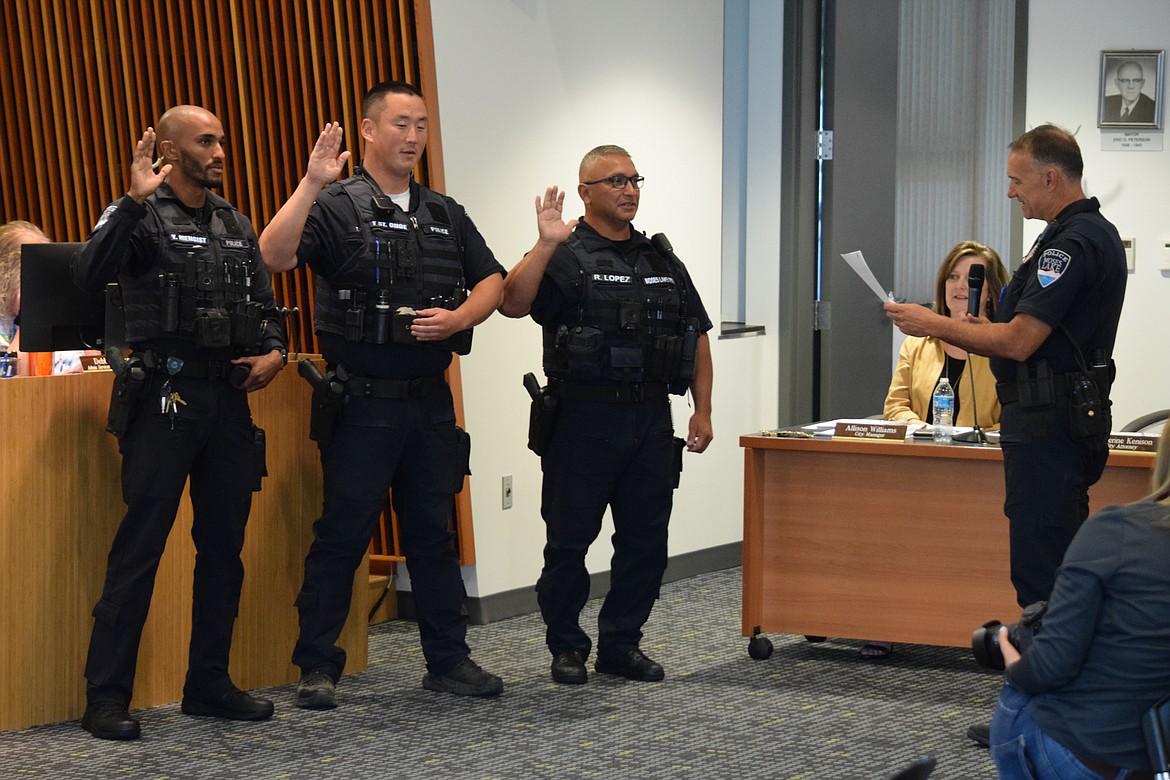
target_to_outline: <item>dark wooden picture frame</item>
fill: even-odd
[[[1164,64],[1165,50],[1102,50],[1101,57],[1098,126],[1102,128],[1150,128],[1161,129],[1163,125]],[[1122,110],[1129,108],[1129,113],[1122,117]]]

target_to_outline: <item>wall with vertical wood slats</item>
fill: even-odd
[[[428,1],[417,0],[6,0],[0,11],[0,108],[6,118],[6,131],[0,139],[0,170],[5,171],[0,196],[0,222],[24,218],[42,227],[54,241],[82,241],[106,205],[126,192],[131,153],[137,139],[167,108],[184,102],[204,106],[221,118],[229,143],[223,195],[249,216],[260,230],[298,184],[309,152],[325,122],[341,121],[356,162],[361,98],[368,86],[391,77],[419,85],[436,112]],[[318,352],[309,317],[313,291],[308,269],[300,268],[273,279],[278,303],[302,310],[289,324],[290,348],[295,352]],[[437,126],[432,118],[430,145],[420,164],[419,181],[441,188]]]
[[[339,121],[345,129],[351,169],[360,156],[358,132],[362,97],[370,85],[395,78],[418,85],[429,107],[428,145],[415,174],[420,182],[442,191],[441,145],[429,0],[6,0],[0,7],[0,108],[7,121],[0,142],[0,222],[21,218],[41,226],[54,241],[83,241],[105,207],[126,192],[132,149],[144,130],[172,105],[199,104],[219,116],[229,143],[222,194],[251,218],[259,233],[299,183],[312,145],[326,122]],[[291,352],[318,353],[311,321],[313,287],[311,271],[302,266],[272,279],[278,304],[300,309],[287,323]],[[474,563],[469,489],[455,497],[461,563]],[[386,522],[375,536],[373,569],[400,559],[394,531]],[[459,422],[464,424],[457,358],[449,372]]]

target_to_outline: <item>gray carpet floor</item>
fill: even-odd
[[[138,712],[144,737],[129,743],[102,742],[87,735],[77,721],[0,733],[0,778],[125,778],[129,779],[246,778],[305,780],[320,778],[442,778],[446,780],[506,780],[536,778],[783,778],[787,780],[886,778],[924,754],[939,760],[932,778],[994,778],[990,755],[963,737],[969,723],[990,717],[1000,677],[978,668],[966,650],[900,644],[890,658],[875,663],[857,659],[858,642],[832,640],[814,645],[801,637],[773,635],[774,655],[763,662],[750,659],[739,629],[741,572],[732,568],[668,584],[647,626],[643,649],[667,668],[665,681],[648,685],[592,674],[587,686],[552,685],[539,615],[530,615],[470,628],[469,640],[478,663],[505,678],[505,694],[492,700],[471,700],[421,689],[423,665],[414,624],[397,620],[371,629],[369,671],[342,678],[339,709],[316,713],[295,709],[292,685],[263,691],[276,702],[276,716],[267,722],[244,724],[181,715],[177,703]],[[594,634],[599,601],[590,601],[581,623]]]

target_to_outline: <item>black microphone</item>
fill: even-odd
[[[985,276],[985,267],[981,264],[977,264],[973,263],[968,270],[968,298],[967,313],[971,315],[977,317],[981,315],[980,304]]]

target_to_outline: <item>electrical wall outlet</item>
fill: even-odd
[[[504,475],[502,479],[501,497],[502,501],[502,509],[505,510],[512,508],[513,502],[513,496],[512,475]]]
[[[1131,272],[1135,271],[1135,239],[1131,237],[1122,237],[1122,243],[1124,248],[1127,266],[1127,270]]]

